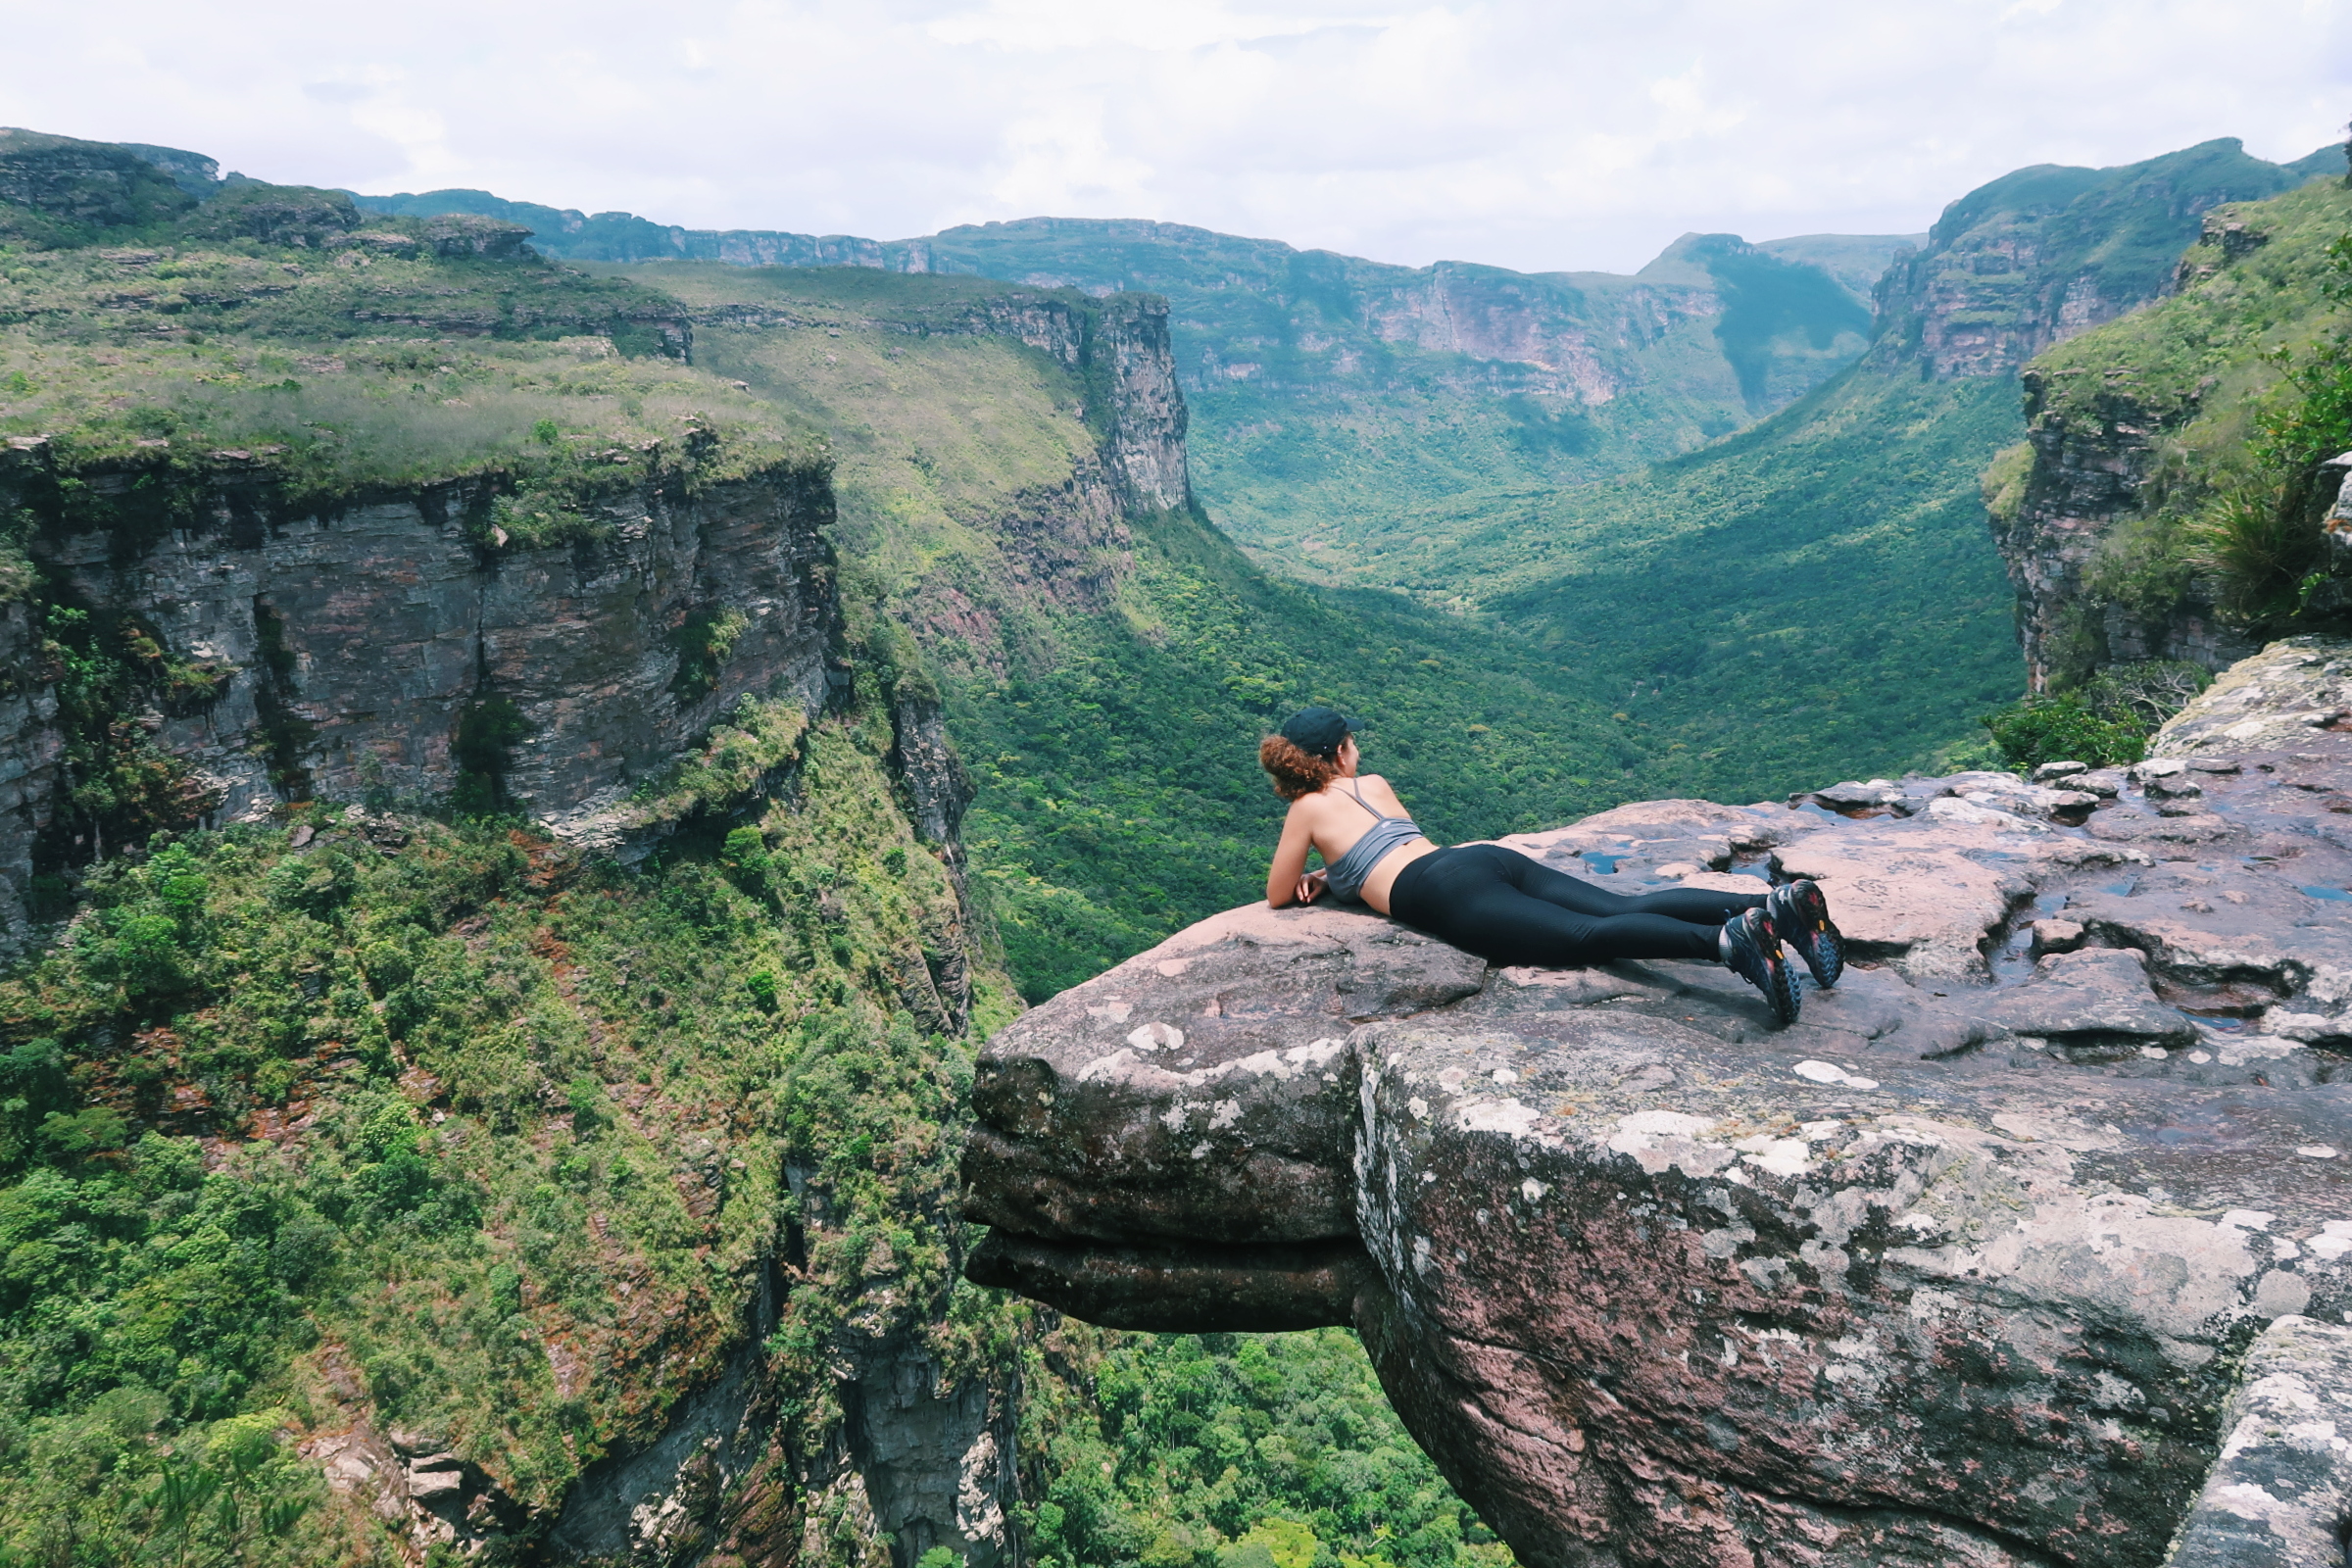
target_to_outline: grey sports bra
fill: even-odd
[[[1341,901],[1357,902],[1362,886],[1380,861],[1393,850],[1424,835],[1409,816],[1388,816],[1371,807],[1350,782],[1348,793],[1376,821],[1326,872],[1326,890]]]

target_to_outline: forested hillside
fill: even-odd
[[[499,222],[366,220],[333,193],[154,180],[117,148],[19,133],[0,140],[0,654],[8,659],[0,886],[13,956],[0,979],[0,1562],[799,1561],[921,1568],[1007,1561],[1480,1566],[1507,1561],[1396,1426],[1348,1336],[1325,1334],[1270,1353],[1071,1330],[957,1278],[966,1237],[953,1187],[973,1041],[1017,1006],[994,945],[975,933],[934,685],[886,590],[995,514],[964,503],[1075,492],[1110,543],[1125,525],[1097,455],[1126,437],[1103,414],[1099,360],[1068,366],[1003,334],[736,329],[737,381],[684,362],[695,329],[672,295],[541,265]],[[696,507],[726,582],[655,641],[652,708],[719,703],[707,734],[557,837],[513,794],[534,735],[479,622],[425,628],[480,593],[546,594],[577,653],[621,640],[639,592],[594,596],[658,525]],[[826,435],[863,461],[865,564],[819,556],[790,587],[824,636],[815,686],[744,684],[755,626],[724,598],[770,530],[831,520]],[[398,734],[331,700],[337,649],[460,686],[448,733]],[[92,584],[141,584],[159,553],[213,567],[243,629],[164,602],[92,598]],[[318,617],[253,587],[339,538],[377,540]],[[1202,701],[1191,685],[1232,673],[1204,656],[1159,668],[1168,723],[1228,714],[1246,750],[1257,723],[1248,686]],[[228,713],[257,692],[264,794],[231,809]],[[329,734],[386,760],[419,751],[422,774],[330,794]],[[903,377],[871,406],[792,370],[802,361]],[[1015,306],[1000,284],[889,302],[906,327],[929,310]],[[890,461],[939,485],[893,534]],[[1171,538],[1227,570],[1233,554],[1180,510]],[[454,630],[457,660],[409,662]],[[1014,528],[971,551],[1018,558]],[[1066,644],[1029,646],[1046,680]],[[1072,749],[1072,785],[1103,774]],[[626,707],[583,689],[567,708]]]
[[[1888,271],[1872,353],[1837,379],[1747,432],[1623,480],[1569,488],[1465,517],[1412,539],[1354,538],[1355,580],[1396,586],[1425,599],[1464,598],[1573,668],[1688,763],[1673,775],[1676,791],[1740,799],[1788,789],[1807,762],[1856,776],[1896,772],[1950,747],[1982,744],[1978,715],[2025,687],[2012,621],[2013,594],[1984,527],[1978,478],[1993,455],[2025,433],[2018,369],[2039,349],[2154,298],[2212,208],[2292,187],[2341,165],[2337,148],[2293,166],[2269,165],[2224,140],[2113,171],[2039,169],[2004,177],[1951,205],[1923,249]]]
[[[1012,967],[1033,999],[1088,976],[1195,918],[1257,895],[1281,808],[1254,762],[1257,737],[1308,701],[1338,702],[1370,720],[1365,746],[1438,834],[1475,838],[1599,808],[1646,777],[1651,748],[1556,665],[1477,625],[1380,593],[1303,588],[1266,576],[1186,505],[1119,513],[1104,463],[1113,439],[1098,382],[1114,323],[1137,320],[1143,302],[931,276],[663,263],[625,274],[673,295],[696,319],[697,360],[826,437],[836,472],[847,581],[908,630],[945,696],[951,728],[980,788],[964,830],[978,883],[988,891]],[[1071,368],[1005,329],[973,330],[974,313],[1071,320],[1097,356]]]

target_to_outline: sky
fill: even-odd
[[[1158,219],[1414,265],[1450,258],[1529,270],[1635,270],[1681,233],[1915,233],[1972,186],[2030,163],[2120,165],[2223,135],[2280,162],[2339,139],[2352,110],[2352,6],[2338,0],[1521,0],[1386,6],[1359,0],[808,0],[805,3],[349,0],[0,0],[0,125],[191,148],[258,178],[389,193],[464,186],[588,211],[627,210],[666,222],[903,238],[959,223],[1044,215]]]

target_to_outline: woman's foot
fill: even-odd
[[[1733,971],[1756,986],[1763,993],[1778,1027],[1785,1027],[1797,1021],[1800,1005],[1796,983],[1774,928],[1764,909],[1751,907],[1723,926],[1722,946],[1724,960]]]
[[[1826,990],[1835,986],[1844,967],[1843,938],[1830,918],[1826,898],[1814,880],[1802,879],[1771,889],[1764,910],[1778,936],[1797,952],[1819,987]]]

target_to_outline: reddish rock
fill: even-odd
[[[1861,957],[1834,993],[1807,992],[1802,1022],[1775,1033],[1756,993],[1713,964],[1672,962],[1497,971],[1360,909],[1232,910],[1050,1002],[1000,1032],[979,1061],[968,1211],[996,1227],[969,1271],[1101,1322],[1157,1330],[1355,1326],[1409,1430],[1532,1568],[1600,1565],[2138,1565],[2158,1562],[2221,1450],[2240,1348],[2268,1322],[2352,1310],[2352,1085],[2334,1043],[2352,1037],[2352,913],[2301,890],[2352,885],[2352,847],[2308,802],[2352,783],[2352,745],[2330,754],[2245,754],[2238,773],[2198,773],[2211,829],[2188,835],[2127,777],[2092,830],[2002,809],[1984,780],[1903,781],[1915,813],[1847,821],[1798,809],[1652,802],[1511,844],[1598,884],[1636,890],[1724,845],[1716,885],[1770,867],[1817,876]]]

